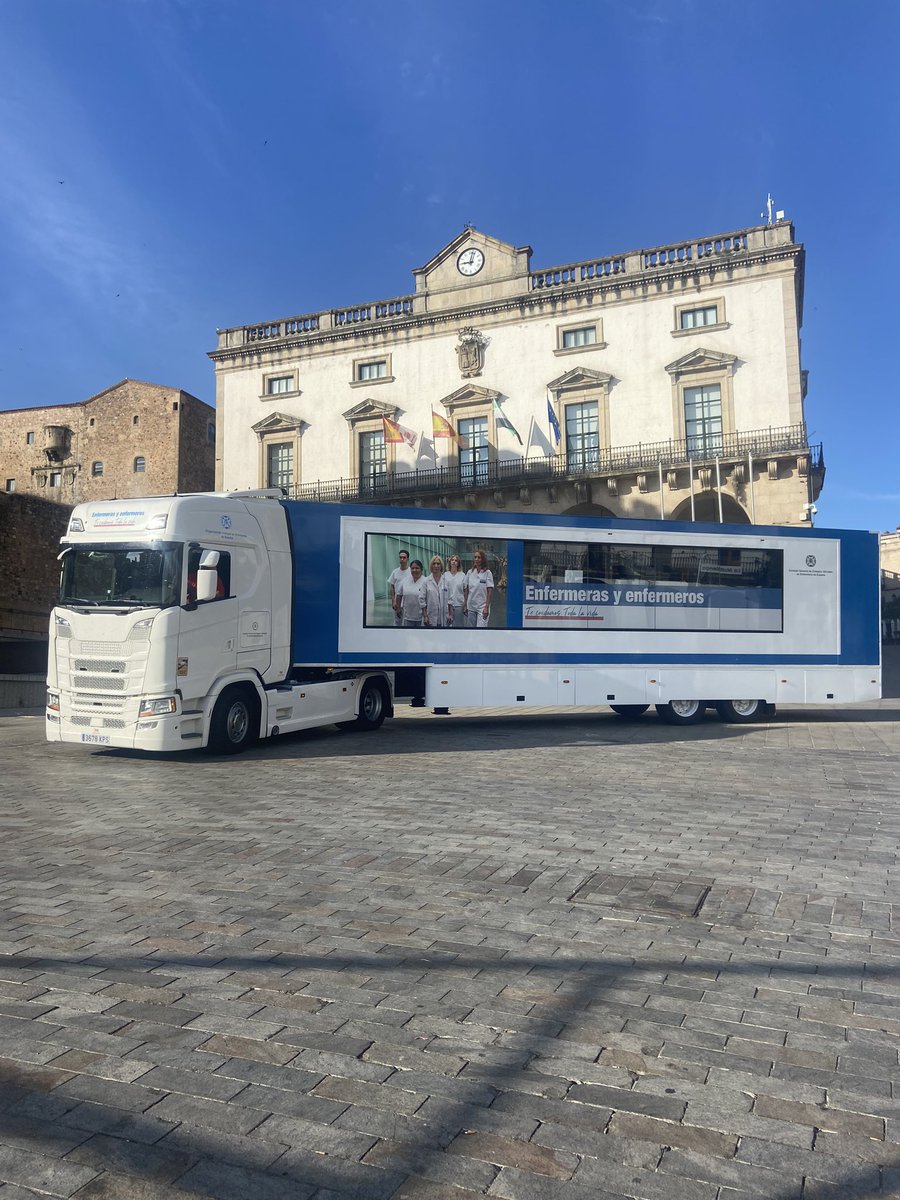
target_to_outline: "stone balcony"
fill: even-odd
[[[672,516],[672,505],[688,496],[708,494],[726,488],[740,496],[752,489],[754,479],[763,485],[790,473],[804,489],[811,504],[820,494],[825,472],[822,444],[809,445],[805,425],[733,433],[717,439],[718,445],[699,447],[691,438],[592,450],[576,459],[564,455],[494,458],[482,463],[390,472],[369,477],[303,483],[291,490],[292,497],[300,500],[489,509],[534,507],[538,510],[562,512],[574,507],[594,506],[624,516]],[[753,499],[745,505],[749,517]]]

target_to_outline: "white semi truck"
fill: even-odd
[[[259,738],[331,723],[374,730],[392,713],[395,694],[438,708],[608,705],[625,718],[640,715],[652,704],[669,723],[691,724],[713,706],[726,721],[753,720],[780,702],[842,704],[880,696],[878,538],[866,533],[802,529],[318,504],[284,500],[273,490],[86,502],[74,508],[62,545],[60,599],[51,616],[46,724],[48,740],[166,752],[203,747],[222,753],[238,752]],[[478,614],[442,603],[431,621],[400,622],[388,581],[402,551],[427,574],[435,558],[449,575],[454,558],[468,571],[478,550],[484,558]]]

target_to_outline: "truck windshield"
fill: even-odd
[[[59,600],[62,605],[91,606],[168,607],[179,603],[182,566],[182,546],[177,543],[156,541],[148,545],[106,544],[78,545],[71,548],[63,560]]]

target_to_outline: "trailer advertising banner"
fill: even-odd
[[[523,626],[527,628],[640,629],[671,630],[697,629],[779,632],[783,624],[783,551],[718,547],[526,542],[524,560]]]
[[[508,546],[505,540],[429,535],[413,528],[409,534],[369,533],[366,537],[366,588],[365,627],[444,629],[507,629],[507,584]]]

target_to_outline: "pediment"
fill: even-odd
[[[472,227],[465,227],[462,232],[440,250],[422,267],[414,270],[414,274],[429,274],[450,258],[454,258],[466,246],[474,246],[486,253],[492,251],[511,258],[524,252],[530,255],[533,249],[529,246],[518,247],[486,234]]]
[[[592,388],[600,388],[608,390],[613,380],[613,376],[605,372],[582,367],[574,367],[549,383],[547,388],[555,393],[562,391]]]
[[[667,365],[665,369],[671,375],[677,375],[690,372],[697,372],[715,370],[732,372],[738,360],[736,356],[718,351],[698,348]]]
[[[391,420],[395,420],[399,409],[394,405],[370,399],[365,399],[346,411],[342,415],[345,420],[351,424],[366,420],[387,418]]]
[[[293,433],[299,431],[306,422],[299,416],[285,414],[280,412],[273,412],[252,426],[252,430],[260,437],[273,433]]]
[[[472,384],[461,387],[439,401],[449,411],[465,406],[489,405],[499,398],[500,393],[495,390]]]

